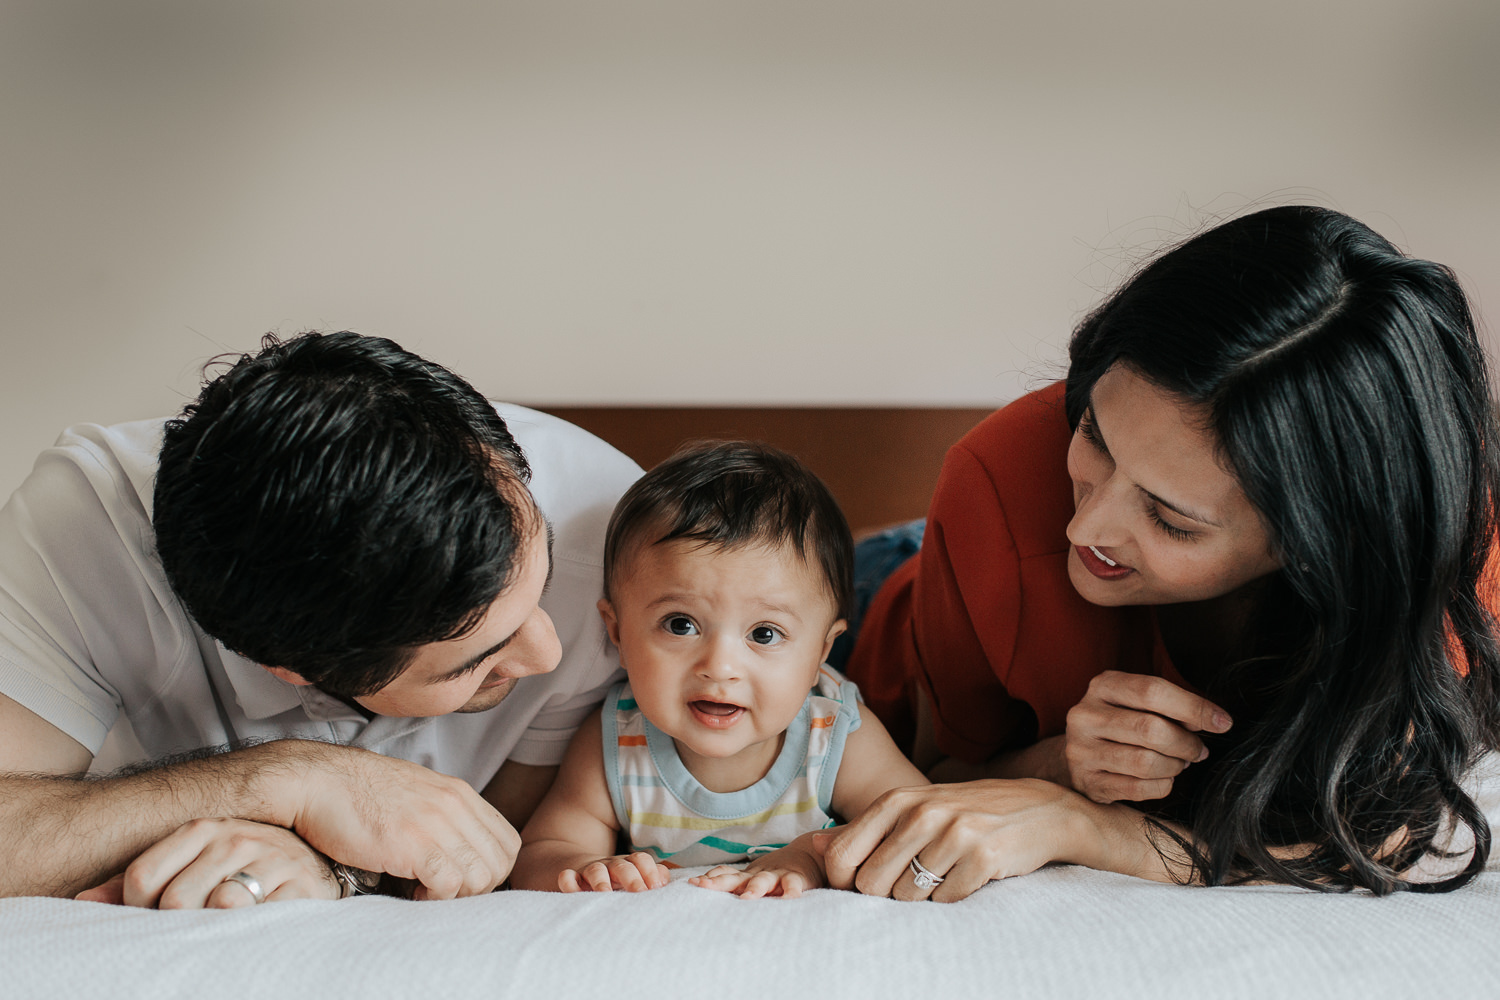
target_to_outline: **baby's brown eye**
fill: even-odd
[[[691,619],[684,616],[671,616],[666,620],[665,625],[668,631],[675,635],[684,636],[695,634],[697,630],[695,624]]]
[[[784,638],[780,632],[772,626],[762,625],[753,628],[750,634],[751,642],[762,645],[775,645]]]

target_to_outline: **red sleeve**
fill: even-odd
[[[1021,613],[1021,565],[1028,543],[1018,548],[1014,528],[1017,517],[1023,539],[1036,534],[1037,507],[1072,506],[1064,466],[1068,428],[1061,416],[1061,386],[1055,386],[1017,402],[989,418],[948,453],[934,494],[921,550],[889,579],[867,612],[848,672],[860,685],[868,703],[904,745],[910,745],[917,683],[932,698],[937,745],[946,754],[978,763],[1004,747],[1024,744],[1037,738],[1030,711],[1010,696],[1005,681],[1015,656]],[[997,477],[1039,477],[1050,482],[997,488]],[[1001,498],[1007,491],[1019,499],[1009,506]]]

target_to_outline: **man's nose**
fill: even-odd
[[[550,616],[539,606],[522,628],[529,633],[522,655],[516,658],[515,669],[506,672],[514,676],[528,676],[550,672],[559,665],[561,657],[561,646]]]

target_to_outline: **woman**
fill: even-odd
[[[827,844],[832,883],[899,898],[961,899],[986,881],[1061,860],[1177,882],[1273,881],[1320,889],[1451,890],[1473,879],[1489,856],[1489,826],[1460,783],[1476,756],[1500,736],[1500,664],[1484,568],[1496,527],[1497,460],[1486,367],[1465,297],[1447,268],[1406,257],[1364,225],[1328,209],[1285,207],[1255,213],[1192,238],[1148,265],[1074,331],[1067,380],[995,413],[949,452],[920,551],[885,583],[866,615],[848,670],[875,709],[941,785],[891,793]],[[1451,848],[1456,857],[1426,882],[1411,872],[1419,858]]]

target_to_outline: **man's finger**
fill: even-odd
[[[78,893],[74,898],[81,901],[87,901],[118,905],[124,905],[123,891],[124,873],[112,877],[104,883]]]

